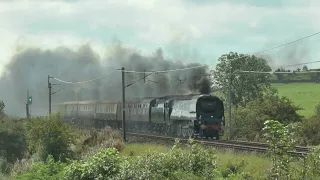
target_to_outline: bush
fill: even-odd
[[[320,132],[318,128],[319,126],[320,128],[320,104],[318,104],[315,109],[315,114],[312,116],[303,120],[301,124],[301,130],[300,137],[302,137],[303,142],[301,142],[305,145],[309,144],[312,145],[319,145],[320,143]]]
[[[320,117],[320,104],[319,102],[315,108],[315,116]]]
[[[264,126],[264,122],[269,119],[277,119],[281,123],[286,125],[290,123],[298,122],[302,122],[302,116],[298,115],[298,111],[302,109],[294,105],[288,98],[284,97],[280,97],[277,95],[273,95],[267,94],[262,97],[250,102],[244,107],[240,107],[234,110],[232,115],[233,125],[233,133],[232,131],[233,138],[259,141],[262,137],[261,131]]]
[[[85,161],[75,161],[65,169],[65,179],[89,180],[106,179],[107,177],[110,178],[114,176],[119,173],[120,169],[120,160],[121,160],[118,154],[118,151],[114,148],[109,148],[102,150],[96,154]]]
[[[10,166],[18,159],[22,159],[25,154],[26,154],[27,150],[27,145],[26,138],[24,132],[25,132],[24,123],[23,121],[14,119],[7,119],[7,118],[0,121],[0,160],[2,156],[2,159],[6,161],[6,171],[10,170]]]
[[[268,179],[306,179],[315,180],[320,178],[320,168],[319,170],[320,162],[320,148],[315,148],[307,155],[301,159],[297,163],[298,166],[293,166],[292,162],[293,158],[290,158],[287,153],[290,151],[294,151],[295,139],[297,135],[295,133],[298,127],[294,125],[283,126],[282,124],[277,121],[270,120],[272,121],[266,121],[264,130],[268,141],[269,147],[269,151],[271,156],[272,164],[273,165],[271,171],[268,175]]]
[[[0,101],[0,120],[2,120],[5,116],[4,111],[5,105],[3,101]]]
[[[285,126],[278,121],[272,120],[267,120],[265,124],[264,130],[267,141],[269,145],[268,149],[271,159],[272,163],[272,167],[270,175],[270,178],[275,179],[288,179],[292,178],[292,174],[289,172],[293,169],[289,166],[292,159],[288,154],[289,151],[294,151],[294,147],[296,142],[295,140],[296,134],[295,134],[297,126],[291,125]]]
[[[74,137],[70,126],[62,121],[61,122],[59,114],[55,114],[57,115],[52,115],[44,119],[38,118],[32,119],[27,122],[27,129],[26,133],[29,149],[32,154],[37,153],[42,161],[46,159],[49,154],[53,156],[54,160],[58,161],[59,160],[64,161],[68,158],[72,157],[73,154],[69,146],[74,143]]]
[[[46,161],[44,162],[36,162],[32,164],[31,165],[28,169],[17,174],[15,174],[13,175],[14,179],[19,180],[31,180],[36,179],[55,180],[59,180],[64,178],[63,174],[66,164],[59,162],[55,162],[53,156],[49,155]]]
[[[190,145],[187,147],[181,148],[177,142],[168,153],[162,153],[150,152],[142,156],[137,157],[137,159],[133,161],[128,160],[124,161],[119,175],[116,179],[164,179],[171,178],[175,179],[185,177],[187,176],[181,174],[188,174],[191,179],[197,177],[200,179],[209,178],[211,180],[216,173],[213,173],[217,166],[217,158],[214,152],[209,150],[205,150],[197,144]]]
[[[301,163],[301,167],[304,167],[304,171],[301,172],[302,179],[320,179],[320,168],[319,170],[320,164],[320,150],[319,148],[320,147],[312,149],[312,150],[305,159],[303,163]]]

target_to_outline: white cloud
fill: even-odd
[[[173,39],[177,39],[181,42],[191,39],[196,42],[200,39],[209,39],[213,41],[206,46],[214,45],[218,47],[220,42],[215,42],[215,38],[221,40],[221,37],[230,39],[236,36],[244,38],[243,44],[240,48],[246,47],[252,51],[256,51],[258,47],[263,47],[272,37],[264,35],[265,33],[270,35],[270,31],[273,31],[273,27],[257,32],[250,36],[250,33],[267,23],[278,21],[278,18],[286,19],[294,22],[299,30],[299,34],[303,33],[298,23],[305,22],[312,29],[320,29],[320,23],[318,19],[320,13],[319,9],[320,5],[319,1],[303,1],[304,5],[294,6],[287,6],[283,8],[254,6],[226,3],[228,2],[198,4],[192,3],[182,0],[134,0],[89,0],[78,1],[70,3],[62,1],[47,1],[39,0],[27,1],[12,1],[0,2],[0,21],[1,25],[0,30],[0,74],[2,66],[7,63],[15,50],[18,41],[20,45],[48,48],[53,48],[62,45],[74,48],[84,43],[89,42],[95,46],[100,55],[104,53],[104,41],[97,41],[97,35],[89,33],[102,29],[107,31],[111,29],[116,33],[119,28],[125,29],[133,34],[134,38],[137,42],[142,41],[150,44],[150,46],[164,46]],[[37,32],[30,31],[30,27],[35,23],[48,22],[55,24],[62,22],[79,23],[83,29],[77,29],[80,27],[58,29],[53,32],[47,31],[41,32],[40,26]],[[295,29],[290,29],[290,33],[277,34],[285,39],[289,38],[293,39]],[[218,52],[228,50],[235,45],[231,43],[230,45],[224,44]],[[280,27],[287,28],[283,21],[278,22]],[[87,31],[87,35],[79,35],[78,31]],[[305,34],[313,33],[306,30]],[[294,3],[291,1],[286,1],[286,3]],[[236,42],[237,46],[242,42]],[[282,39],[276,38],[277,42]],[[121,38],[126,44],[126,40]]]

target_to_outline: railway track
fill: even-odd
[[[243,141],[225,140],[212,141],[208,140],[194,140],[194,142],[208,146],[210,146],[222,148],[228,148],[238,150],[254,152],[259,152],[263,153],[267,152],[268,148],[268,144],[264,143],[252,142]],[[151,139],[158,140],[170,141],[174,142],[177,137],[162,136],[146,134],[127,132],[126,134],[129,136],[133,136]],[[295,146],[296,151],[289,152],[290,156],[302,157],[306,155],[309,152],[310,148],[299,146]],[[179,138],[181,143],[187,143],[189,139],[183,138]]]

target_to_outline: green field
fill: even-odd
[[[276,84],[271,84],[278,89],[279,93],[279,95],[288,97],[291,100],[297,105],[304,109],[299,112],[302,115],[308,117],[314,114],[314,110],[316,105],[320,102],[320,84],[312,83],[298,83],[282,84],[278,83]]]

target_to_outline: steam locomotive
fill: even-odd
[[[128,132],[158,133],[157,134],[174,136],[178,137],[211,138],[219,139],[222,134],[222,130],[225,125],[224,116],[224,105],[221,99],[216,96],[205,94],[198,95],[192,94],[190,95],[177,95],[158,97],[146,97],[138,99],[127,100],[125,103],[125,112],[126,128]],[[103,127],[108,126],[115,129],[121,129],[122,125],[122,101],[74,101],[57,104],[58,111],[66,122],[86,126]]]

